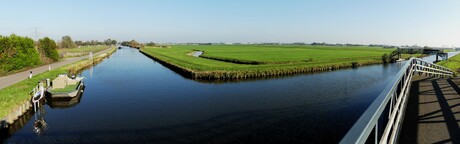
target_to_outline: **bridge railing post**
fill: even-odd
[[[451,76],[453,72],[444,67],[415,58],[411,58],[390,82],[390,83],[376,98],[353,126],[344,137],[340,143],[365,143],[370,136],[370,134],[374,129],[375,135],[375,143],[396,143],[401,125],[407,102],[413,75],[417,73],[420,75],[424,74],[427,76],[433,76],[440,77]],[[380,135],[378,130],[379,124],[384,127],[382,135]],[[378,121],[381,119],[385,119],[380,122]],[[388,115],[388,119],[384,118]]]

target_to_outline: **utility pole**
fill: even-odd
[[[33,30],[33,36],[38,42],[39,36],[38,30],[39,28],[38,27],[34,27],[32,28]]]

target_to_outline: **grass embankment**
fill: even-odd
[[[67,65],[50,71],[35,75],[32,79],[27,79],[0,90],[0,120],[12,111],[16,109],[17,107],[25,102],[30,101],[31,96],[29,94],[36,85],[38,81],[49,78],[52,79],[58,75],[64,73],[71,73],[76,70],[81,69],[92,64],[94,60],[94,62],[99,61],[103,59],[112,53],[117,49],[113,47],[113,50],[103,54],[94,57],[92,61],[88,59],[85,59],[72,64]]]
[[[387,49],[361,46],[355,47],[321,46],[270,46],[248,45],[222,45],[216,46],[194,45],[189,45],[185,46],[173,46],[170,48],[161,48],[153,47],[141,48],[141,52],[145,53],[151,57],[160,61],[164,64],[172,69],[192,78],[203,79],[225,79],[244,78],[261,77],[281,75],[328,70],[356,66],[382,63],[381,57],[385,53],[390,53],[395,49]],[[199,57],[189,56],[192,51],[204,51],[204,54]],[[408,58],[409,55],[402,55]]]
[[[63,48],[58,50],[59,53],[64,53],[64,57],[75,57],[80,56],[87,55],[90,53],[88,52],[93,52],[93,54],[106,49],[110,48],[112,46],[102,45],[100,46],[82,46],[79,48]]]
[[[443,52],[456,52],[458,50],[450,49],[445,49],[447,50],[443,50]]]
[[[459,73],[460,65],[460,54],[458,54],[452,57],[447,60],[438,62],[435,64],[441,65],[450,69],[456,73],[457,74]]]

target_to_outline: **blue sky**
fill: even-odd
[[[446,46],[460,46],[460,1],[428,0],[387,0],[383,1],[371,0],[268,0],[125,0],[15,0],[2,1],[0,20],[0,35],[8,35],[12,33],[20,35],[34,37],[34,27],[38,27],[39,37],[48,36],[56,40],[65,35],[69,35],[75,40],[101,40],[112,38],[120,41],[134,39],[143,42],[153,41],[162,43],[167,42],[309,42],[346,43],[375,44]]]

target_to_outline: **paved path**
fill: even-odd
[[[0,89],[2,89],[9,86],[21,81],[22,81],[28,78],[29,76],[30,71],[32,71],[33,75],[39,74],[44,72],[47,71],[48,71],[50,65],[52,70],[53,69],[69,64],[85,59],[89,57],[89,55],[80,57],[72,58],[67,58],[62,61],[46,65],[31,69],[21,72],[5,76],[1,77],[0,78]],[[110,50],[110,48],[93,54],[93,56],[97,56],[98,55],[106,52]]]
[[[407,109],[403,124],[403,126],[400,137],[399,143],[460,143],[460,90],[459,86],[460,82],[460,78],[454,78],[450,79],[442,78],[436,78],[418,77],[413,81]]]

